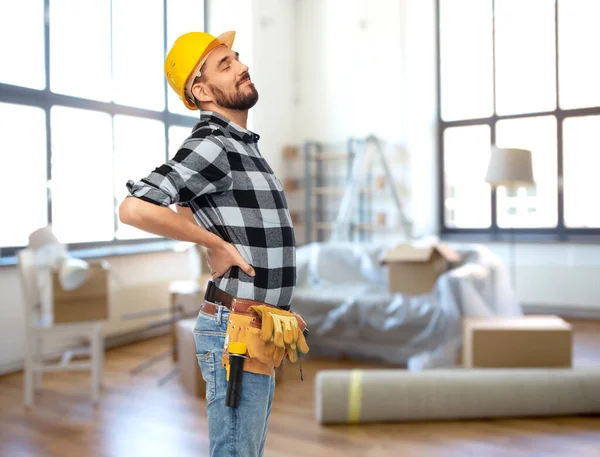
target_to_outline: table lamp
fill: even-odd
[[[485,180],[489,184],[493,187],[503,186],[507,188],[530,187],[536,185],[533,175],[532,154],[530,150],[515,148],[500,148],[494,145],[491,147],[491,153]],[[514,270],[515,266],[514,250],[515,248],[513,223],[511,226],[510,249],[511,261],[511,282],[516,289],[516,279]]]
[[[50,226],[45,226],[35,231],[29,235],[29,248],[33,250],[36,254],[36,259],[39,266],[46,266],[58,272],[60,283],[64,290],[70,291],[76,289],[86,282],[89,272],[89,265],[85,260],[74,258],[69,255],[65,245],[60,243]]]

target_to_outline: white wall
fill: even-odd
[[[208,15],[207,22],[208,27],[207,32],[217,36],[226,31],[232,30],[236,32],[236,36],[234,44],[234,49],[240,53],[240,61],[252,67],[253,57],[252,37],[253,31],[252,8],[252,2],[249,0],[207,0]]]
[[[435,129],[436,125],[435,36],[434,2],[419,0],[380,0],[367,2],[360,0],[301,0],[298,4],[297,24],[298,62],[298,105],[296,117],[299,135],[298,141],[314,140],[329,143],[342,143],[349,137],[364,137],[370,134],[378,136],[388,147],[391,162],[398,164],[396,171],[407,175],[409,199],[405,203],[414,220],[416,234],[431,234],[437,226],[435,200],[437,194],[435,182],[436,158]],[[394,151],[398,152],[403,158],[395,157]]]
[[[600,246],[596,244],[554,243],[518,243],[514,247],[516,286],[517,295],[523,304],[542,309],[576,310],[576,312],[589,310],[594,313],[600,310]],[[510,245],[505,243],[487,243],[488,247],[510,265]]]
[[[284,164],[281,157],[281,151],[286,144],[294,143],[295,137],[294,109],[295,95],[295,43],[296,33],[294,16],[296,0],[211,0],[208,5],[208,32],[215,34],[219,34],[226,30],[236,30],[237,34],[234,47],[240,54],[240,60],[249,66],[249,72],[259,92],[259,101],[249,114],[248,128],[262,136],[259,144],[260,150],[278,176],[283,174]]]
[[[344,141],[349,135],[364,136],[373,133],[394,141],[405,141],[406,132],[403,126],[407,111],[405,51],[407,45],[405,2],[388,0],[366,2],[361,0],[304,0],[299,2],[298,21],[299,65],[298,126],[304,138],[311,138],[321,141]]]
[[[294,16],[296,0],[252,0],[253,36],[253,63],[250,72],[261,97],[253,112],[254,117],[253,130],[261,135],[260,146],[261,153],[269,162],[276,175],[280,176],[284,174],[285,165],[281,153],[284,146],[295,141],[297,130],[295,119],[295,92],[296,58],[295,53],[296,29]]]

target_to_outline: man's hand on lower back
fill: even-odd
[[[242,271],[251,276],[255,276],[255,271],[243,258],[233,244],[224,241],[216,246],[207,250],[208,259],[207,260],[210,267],[212,269],[211,274],[214,279],[223,276],[232,266],[239,266]]]

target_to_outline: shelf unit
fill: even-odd
[[[284,157],[290,166],[290,169],[299,171],[300,161],[303,161],[303,177],[298,179],[284,179],[285,193],[297,195],[304,191],[301,207],[295,213],[291,207],[293,226],[304,231],[304,240],[298,240],[300,244],[327,240],[332,232],[339,207],[350,180],[353,164],[360,147],[365,147],[365,140],[350,138],[342,145],[338,145],[338,150],[333,146],[314,141],[307,141],[299,148],[291,146],[284,149]],[[358,199],[353,205],[357,221],[348,225],[348,239],[355,241],[371,240],[374,231],[381,229],[385,222],[385,217],[373,214],[373,200],[380,190],[370,168],[358,193]]]

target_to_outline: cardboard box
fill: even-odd
[[[192,395],[198,397],[205,397],[206,386],[201,374],[199,363],[196,354],[196,349],[193,331],[195,326],[196,319],[180,319],[176,325],[177,350],[178,356],[177,358],[180,372],[180,379],[186,391]]]
[[[288,178],[284,178],[281,180],[284,190],[287,192],[289,192],[297,190],[301,187],[300,186],[298,179]]]
[[[57,272],[52,272],[52,308],[53,320],[55,324],[88,321],[108,320],[109,314],[109,264],[105,261],[88,261],[89,265],[89,275],[87,281],[81,286],[74,290],[70,291],[64,290],[60,283],[59,277]]]
[[[405,242],[386,252],[381,262],[389,267],[389,292],[394,293],[402,293],[412,295],[416,295],[428,293],[432,290],[438,277],[451,268],[454,263],[460,261],[460,255],[444,244],[438,244],[431,246],[419,247]]]
[[[291,146],[285,146],[283,149],[283,156],[284,158],[289,160],[296,159],[299,157],[299,152],[297,147]]]
[[[529,315],[514,317],[468,317],[463,319],[463,339],[462,358],[463,366],[468,368],[475,367],[500,368],[523,367],[572,367],[572,329],[571,325],[559,317],[550,315]]]

